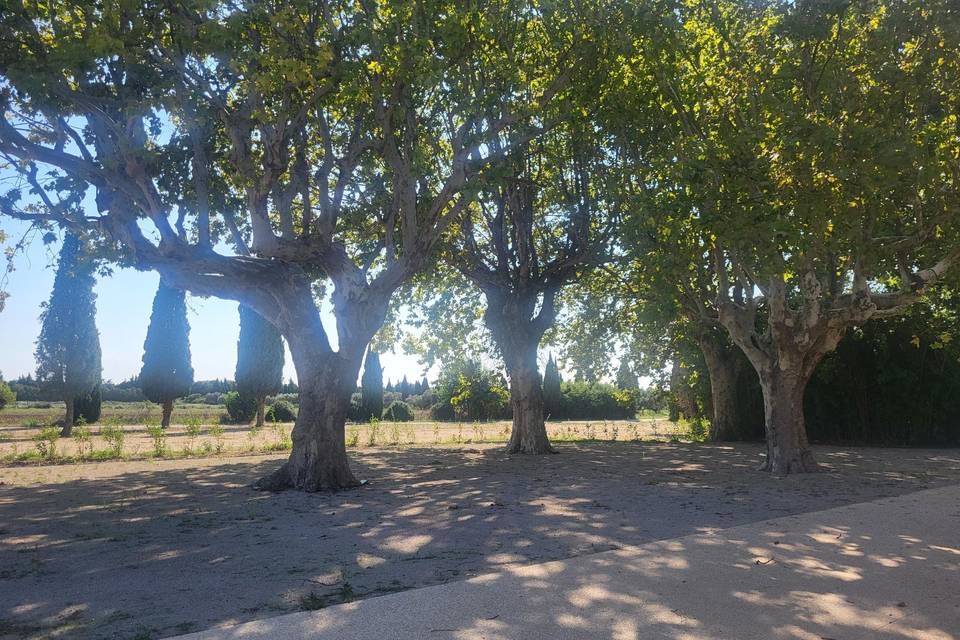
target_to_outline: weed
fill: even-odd
[[[152,440],[154,457],[163,457],[167,449],[166,446],[166,440],[167,434],[161,425],[157,424],[147,424],[147,432]]]
[[[380,421],[376,418],[370,418],[370,428],[368,433],[367,446],[371,447],[376,445],[377,438],[379,435],[380,425]]]
[[[185,424],[185,433],[188,439],[188,443],[184,451],[189,454],[192,450],[195,444],[196,440],[201,434],[202,429],[199,417],[189,417]]]
[[[272,428],[274,432],[279,450],[284,450],[292,448],[292,442],[290,434],[286,430],[282,423],[274,421],[272,424]]]
[[[72,432],[72,436],[76,446],[78,458],[83,459],[92,452],[92,433],[90,428],[84,425],[77,425]]]
[[[401,433],[400,426],[398,422],[394,421],[391,425],[390,432],[390,444],[397,445],[401,444]]]
[[[214,449],[217,454],[222,453],[224,448],[224,427],[218,422],[211,425],[208,430],[209,435],[214,438]]]
[[[48,427],[43,429],[37,434],[33,438],[39,457],[51,460],[55,459],[57,455],[56,446],[58,440],[60,436],[60,430],[56,427]]]
[[[124,445],[125,433],[121,427],[109,424],[101,428],[100,435],[108,443],[108,451],[111,457],[122,457]]]
[[[439,423],[434,423],[433,428],[433,433],[434,443],[437,444],[441,443],[440,427]]]
[[[326,600],[324,597],[317,594],[313,591],[300,597],[299,604],[300,610],[309,611],[321,609],[327,606]]]
[[[356,425],[351,425],[348,431],[346,441],[346,446],[351,447],[357,447],[359,442],[360,434],[359,427]]]

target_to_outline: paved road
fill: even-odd
[[[555,640],[608,638],[612,640],[947,640],[960,638],[960,487],[952,486],[869,502],[570,559],[526,566],[456,582],[331,607],[318,611],[292,614],[181,636],[190,640],[380,640],[418,638],[445,640]]]

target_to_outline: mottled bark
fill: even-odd
[[[339,342],[338,351],[331,350],[311,296],[300,298],[299,303],[284,301],[282,330],[289,346],[299,381],[299,410],[292,434],[292,449],[289,458],[279,469],[255,483],[255,488],[274,491],[293,489],[310,492],[342,490],[360,485],[350,468],[345,441],[345,425],[351,396],[356,387],[364,352],[373,335],[382,325],[389,298],[389,291],[372,294],[360,284],[353,286],[342,282],[334,294],[334,306]]]
[[[350,400],[350,394],[360,369],[344,361],[336,354],[331,354],[326,361],[306,372],[298,366],[299,390],[299,410],[292,434],[292,448],[290,457],[277,471],[257,482],[255,488],[276,491],[292,488],[309,492],[347,489],[360,484],[351,471],[346,450],[344,429]]]
[[[670,421],[676,421],[682,417],[688,420],[693,420],[698,417],[699,412],[694,395],[687,381],[690,372],[678,359],[674,358],[671,370],[670,389],[674,399],[674,404],[671,408],[670,415]]]
[[[541,377],[537,366],[537,350],[538,342],[534,339],[532,344],[528,344],[518,353],[512,354],[508,361],[508,372],[510,376],[511,405],[513,414],[511,435],[507,448],[507,453],[513,453],[537,455],[555,453],[549,442],[544,419],[544,406]]]
[[[808,443],[803,412],[803,398],[807,380],[801,370],[783,370],[776,368],[764,371],[760,376],[764,397],[767,455],[761,469],[779,475],[786,475],[792,473],[803,473],[816,471],[818,467]]]
[[[743,439],[744,428],[738,398],[738,381],[741,370],[741,360],[735,346],[723,344],[722,338],[712,335],[704,335],[697,340],[703,354],[709,378],[711,397],[711,423],[710,438],[714,441],[734,441]]]

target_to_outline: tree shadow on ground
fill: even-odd
[[[261,493],[250,490],[248,483],[275,468],[281,456],[199,461],[116,463],[106,471],[63,470],[61,479],[38,485],[0,485],[0,638],[51,637],[88,638],[164,637],[227,622],[241,621],[479,575],[532,562],[561,559],[878,498],[960,481],[960,453],[953,451],[817,448],[826,473],[778,479],[756,471],[759,445],[707,445],[601,442],[559,445],[562,455],[541,457],[506,456],[497,447],[366,449],[353,457],[356,474],[371,481],[361,489],[337,494]]]

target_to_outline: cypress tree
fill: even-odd
[[[81,240],[72,233],[67,233],[62,246],[52,292],[49,301],[44,304],[40,319],[42,326],[36,345],[35,356],[38,364],[37,375],[38,381],[57,397],[62,398],[65,404],[65,413],[62,430],[62,436],[70,436],[75,416],[75,398],[91,393],[101,380],[101,350],[95,322],[94,265],[84,254]]]
[[[561,394],[561,377],[556,363],[551,353],[544,371],[543,384],[544,410],[547,415],[553,418],[557,418],[560,416]]]
[[[623,359],[620,364],[619,368],[616,375],[616,385],[618,389],[625,390],[634,390],[639,389],[636,376],[631,369],[629,364],[626,359]]]
[[[193,380],[189,340],[189,325],[186,314],[185,296],[184,291],[167,286],[161,281],[153,302],[151,317],[144,345],[143,365],[139,377],[143,394],[151,401],[163,405],[162,427],[169,426],[174,400],[189,393]]]
[[[371,348],[367,352],[361,382],[361,414],[365,420],[374,417],[378,419],[383,415],[384,395],[382,369],[378,353]]]
[[[256,398],[256,426],[261,427],[264,421],[265,403],[268,396],[279,392],[282,386],[282,375],[284,363],[284,353],[282,337],[276,327],[254,311],[243,305],[239,305],[240,327],[235,381],[239,394]]]

